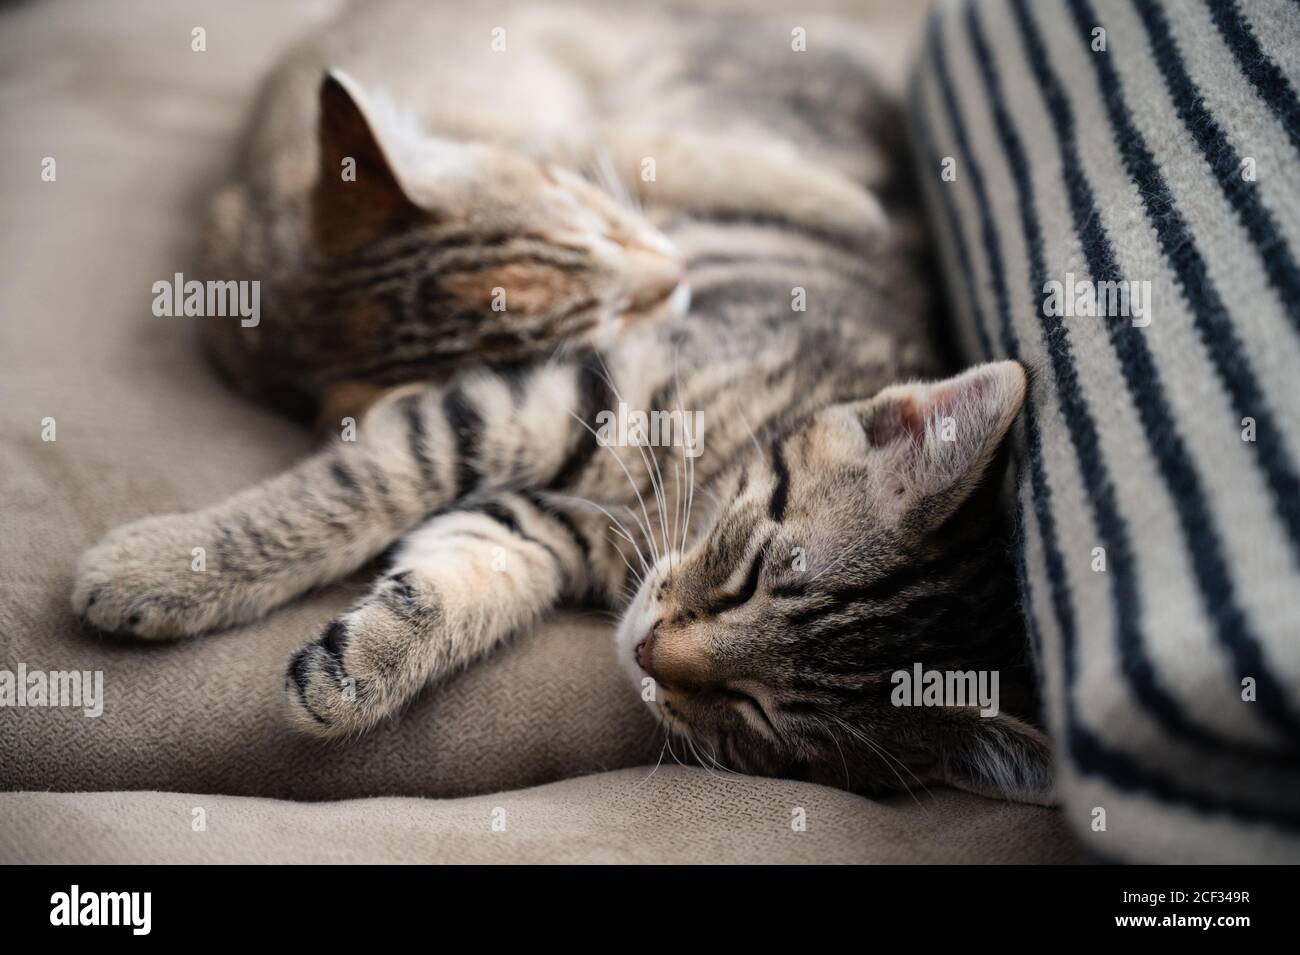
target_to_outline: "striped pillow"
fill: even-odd
[[[943,6],[931,22],[911,92],[911,125],[964,346],[972,359],[1012,357],[1034,372],[1020,471],[1021,578],[1058,760],[1064,808],[1083,844],[1103,860],[1300,862],[1300,98],[1300,5],[1291,0],[975,0]]]

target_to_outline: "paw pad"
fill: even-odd
[[[333,657],[341,657],[347,643],[348,635],[347,628],[341,620],[335,620],[327,629],[321,638],[320,643]]]
[[[393,595],[404,601],[411,601],[414,597],[414,588],[410,581],[410,571],[404,571],[387,578]]]
[[[308,661],[308,648],[304,647],[292,657],[286,675],[286,689],[290,681],[296,686],[300,694],[306,690],[310,677]]]

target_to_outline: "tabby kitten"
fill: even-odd
[[[291,657],[284,684],[292,718],[309,733],[352,737],[400,710],[416,693],[479,658],[564,600],[598,600],[621,610],[616,653],[657,715],[710,766],[807,778],[869,793],[939,781],[989,795],[1041,801],[1050,787],[1048,742],[1034,725],[1033,681],[1017,606],[1000,498],[1008,434],[1025,398],[1025,375],[1015,363],[987,364],[943,380],[927,326],[928,296],[918,269],[914,210],[904,203],[895,121],[870,73],[868,47],[849,24],[826,25],[819,50],[772,67],[785,42],[785,23],[695,15],[684,21],[566,11],[559,39],[547,40],[550,9],[496,9],[529,70],[487,74],[494,96],[528,102],[528,85],[596,118],[636,113],[654,130],[664,189],[643,187],[687,269],[694,302],[686,320],[629,322],[601,348],[571,348],[544,362],[459,368],[445,381],[422,381],[387,390],[362,416],[356,442],[336,440],[282,475],[197,513],[152,517],[115,530],[81,558],[72,605],[93,626],[150,640],[185,636],[254,619],[389,552],[387,564],[370,593]],[[891,674],[919,663],[926,669],[992,670],[1000,673],[1000,713],[982,718],[974,707],[893,706]],[[656,445],[611,443],[599,423],[627,410],[678,414],[704,427]],[[437,257],[415,250],[433,237],[401,219],[364,219],[366,256],[408,245],[421,263]],[[401,32],[382,50],[396,65],[420,68],[400,52],[428,19],[404,7]],[[467,49],[490,34],[452,20],[437,20],[443,48]],[[705,144],[730,135],[746,145],[721,177]],[[313,70],[341,33],[329,33],[292,62]],[[460,226],[479,249],[499,230],[466,220]],[[371,22],[336,27],[364,50]],[[207,573],[190,572],[193,547],[207,548]],[[325,77],[326,101],[350,84]]]
[[[371,398],[383,386],[442,375],[468,361],[515,363],[546,357],[560,344],[607,346],[626,322],[682,315],[687,303],[684,262],[661,232],[631,207],[572,171],[493,144],[459,142],[413,131],[411,117],[335,69],[320,82],[316,178],[309,191],[258,194],[256,179],[221,190],[212,204],[208,256],[213,275],[260,278],[269,324],[263,329],[232,329],[227,322],[203,325],[210,353],[232,381],[293,411],[314,408],[334,423],[351,397]]]
[[[879,142],[855,152],[825,135],[805,137],[824,162],[811,168],[791,146],[793,128],[774,131],[745,103],[720,115],[686,88],[667,91],[668,69],[717,70],[710,51],[699,49],[689,63],[669,64],[659,52],[680,45],[694,26],[656,13],[484,3],[431,15],[426,3],[391,0],[357,7],[294,49],[265,85],[239,152],[235,178],[211,203],[206,245],[211,277],[260,280],[263,321],[251,330],[213,321],[202,325],[209,352],[229,379],[248,392],[337,426],[339,415],[383,386],[444,377],[469,362],[522,363],[548,357],[559,347],[607,347],[628,323],[681,316],[687,303],[683,258],[658,228],[686,208],[742,216],[759,208],[866,239],[884,226],[878,202],[842,171],[880,173]],[[709,43],[730,45],[717,19],[705,27]],[[701,86],[734,85],[735,76],[701,77]],[[747,98],[763,92],[751,78]]]

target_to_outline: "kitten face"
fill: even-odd
[[[493,357],[513,348],[520,359],[551,351],[558,342],[607,347],[623,323],[684,314],[687,301],[684,261],[673,245],[648,221],[578,175],[493,146],[442,144],[440,150],[457,152],[455,171],[442,166],[423,173],[436,180],[421,188],[419,165],[408,175],[422,211],[410,226],[384,235],[378,251],[395,246],[416,249],[425,243],[431,254],[416,257],[409,278],[415,317],[447,333],[465,334],[464,347]],[[373,244],[362,256],[377,251]]]
[[[729,502],[685,553],[658,561],[618,627],[618,656],[640,689],[653,679],[655,713],[704,758],[739,771],[799,775],[867,792],[941,781],[990,795],[1039,801],[1050,784],[1044,735],[1007,712],[1033,712],[1006,553],[992,542],[1000,445],[1023,400],[1025,378],[1017,365],[988,365],[939,385],[889,388],[873,401],[835,406],[798,425],[721,482],[718,497]],[[928,670],[998,670],[1002,713],[982,718],[973,707],[895,707],[892,674],[920,663]],[[956,422],[956,440],[944,441],[939,425],[947,417]]]
[[[326,294],[319,305],[336,313],[338,323],[364,352],[366,335],[386,349],[420,346],[441,356],[471,355],[489,361],[517,361],[548,355],[560,344],[607,346],[624,323],[683,314],[687,303],[684,262],[670,242],[642,215],[578,175],[502,147],[480,143],[460,143],[426,135],[382,97],[364,92],[351,79],[330,73],[321,87],[321,169],[312,209],[312,233]],[[355,164],[355,180],[341,176],[349,161]],[[406,338],[392,339],[393,330],[406,331]]]

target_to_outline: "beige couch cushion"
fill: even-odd
[[[153,792],[74,794],[38,793],[0,794],[0,816],[13,824],[0,828],[0,861],[72,863],[204,862],[651,863],[909,863],[920,862],[1057,863],[1075,861],[1071,844],[1062,839],[1058,814],[1052,810],[1004,804],[943,789],[918,805],[903,797],[882,803],[806,783],[724,776],[666,765],[653,774],[646,768],[601,774],[521,791],[452,800],[384,798],[308,804],[263,799]]]
[[[87,719],[78,709],[0,709],[0,765],[7,789],[159,789],[312,798],[405,794],[459,795],[534,784],[584,772],[643,763],[658,754],[657,730],[615,666],[607,630],[596,617],[567,617],[417,703],[405,717],[355,745],[314,743],[291,730],[280,707],[287,656],[362,591],[365,579],[310,597],[253,626],[169,646],[108,642],[82,635],[68,604],[72,569],[79,552],[115,525],[144,515],[199,507],[287,466],[309,446],[305,432],[237,398],[211,375],[194,344],[194,320],[154,317],[151,284],[187,267],[201,220],[195,211],[222,164],[258,74],[304,23],[281,5],[215,3],[195,5],[53,3],[7,11],[0,49],[6,70],[5,123],[24,134],[3,136],[3,205],[15,224],[0,236],[0,312],[5,316],[0,351],[3,528],[0,534],[0,668],[103,670],[104,715]],[[191,26],[207,29],[207,53],[190,51]],[[41,159],[55,157],[57,181],[41,182]],[[42,441],[44,418],[54,418],[56,441]]]

